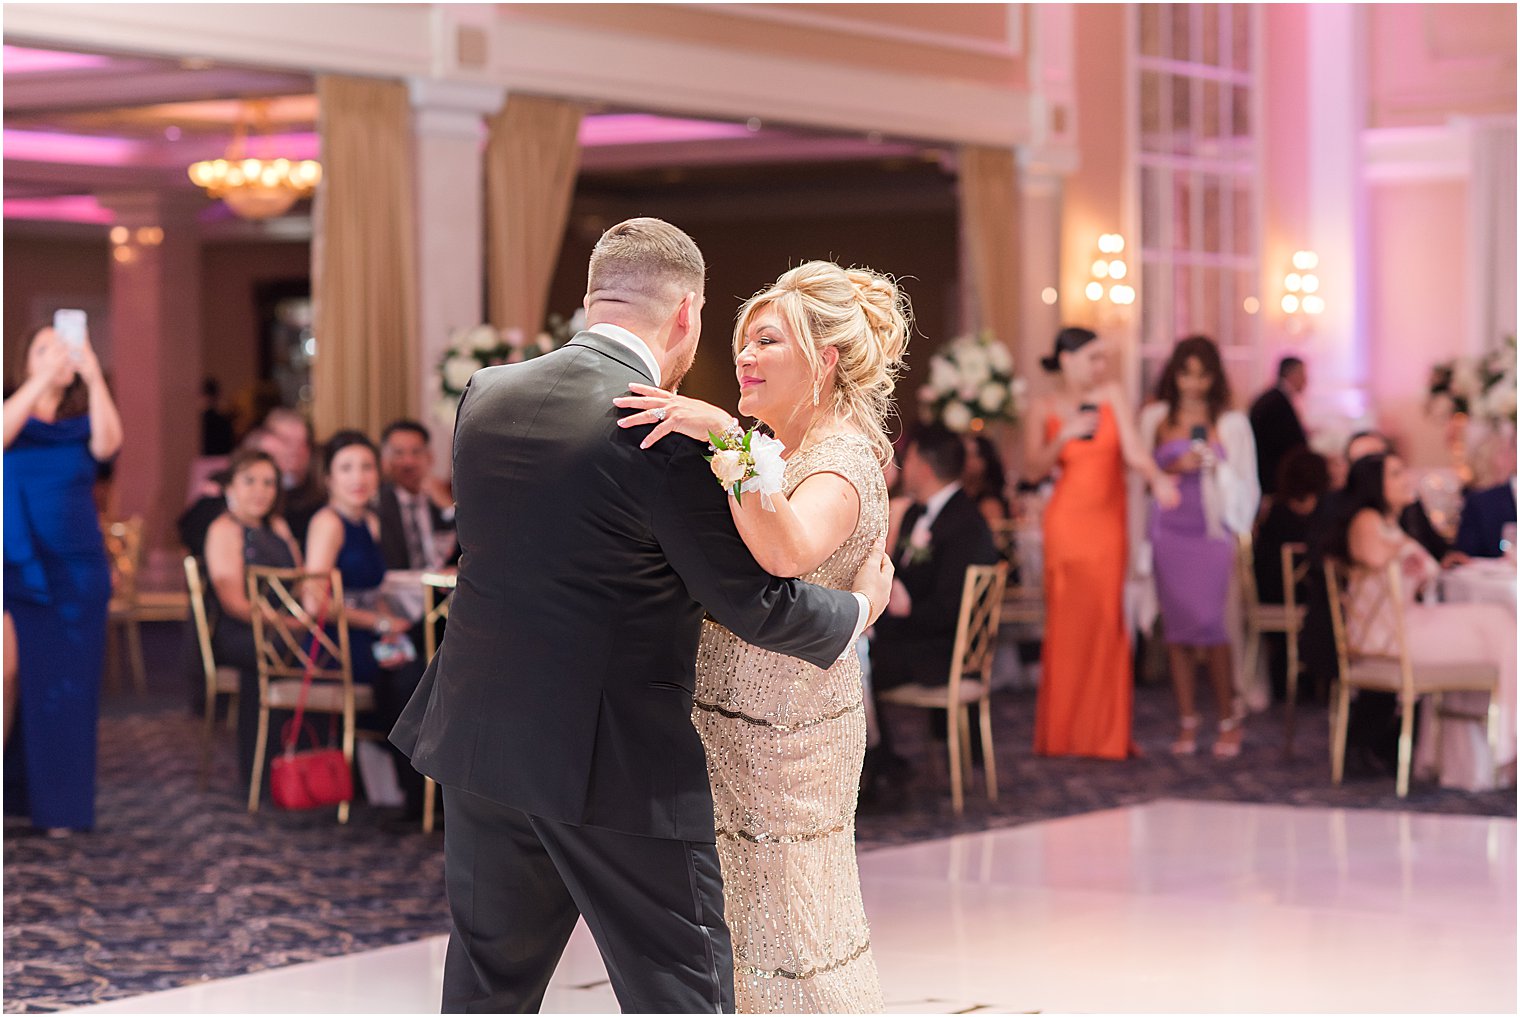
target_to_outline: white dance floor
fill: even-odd
[[[862,884],[890,1012],[1516,1012],[1516,823],[1507,819],[1172,801],[1162,802],[865,853],[861,856]],[[128,999],[90,1008],[102,1012],[437,1012],[445,940],[440,938]],[[616,1003],[585,925],[578,927],[544,1004],[548,1012],[616,1012]]]

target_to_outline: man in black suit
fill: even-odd
[[[477,371],[460,403],[453,449],[461,573],[444,642],[392,736],[417,767],[444,787],[446,875],[453,924],[444,977],[445,1011],[521,1012],[536,1009],[578,915],[584,915],[601,951],[620,1004],[628,1012],[732,1011],[732,955],[723,907],[709,784],[702,746],[690,719],[702,612],[757,645],[825,667],[844,655],[890,594],[892,567],[884,554],[871,556],[851,594],[770,577],[754,562],[733,525],[727,500],[696,442],[673,435],[646,451],[638,447],[649,428],[620,428],[614,402],[634,382],[675,388],[696,354],[705,268],[699,251],[683,232],[657,219],[634,219],[608,229],[591,256],[586,303],[589,326],[562,349],[525,363]]]
[[[1262,493],[1267,495],[1274,494],[1281,460],[1290,452],[1309,443],[1293,402],[1294,398],[1301,396],[1307,386],[1307,371],[1303,360],[1297,357],[1283,357],[1278,366],[1278,379],[1276,385],[1259,396],[1250,408],[1249,417],[1256,443],[1258,472]]]
[[[382,481],[377,498],[381,533],[380,541],[387,568],[397,570],[437,569],[453,560],[455,547],[453,495],[447,480],[432,475],[433,458],[430,446],[430,436],[425,426],[415,420],[401,419],[388,424],[382,433],[380,460]]]
[[[1456,541],[1458,549],[1473,557],[1501,557],[1507,550],[1502,546],[1504,525],[1515,523],[1517,518],[1516,480],[1516,452],[1514,439],[1501,435],[1490,438],[1487,447],[1486,475],[1490,480],[1501,477],[1506,478],[1498,485],[1470,492],[1464,499]]]
[[[898,569],[886,615],[877,623],[871,641],[872,693],[910,683],[933,685],[948,681],[967,566],[997,563],[998,555],[987,522],[973,501],[960,489],[966,451],[962,438],[941,425],[930,425],[910,435],[903,459],[901,483],[913,502],[903,518],[892,557]],[[902,767],[892,754],[890,733],[882,711],[876,710],[882,737],[867,775],[868,782]]]

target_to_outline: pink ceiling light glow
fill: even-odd
[[[141,143],[123,138],[12,129],[5,129],[0,137],[3,141],[4,157],[10,160],[105,166],[122,166],[143,161],[144,147]]]
[[[96,198],[90,195],[71,195],[45,198],[8,198],[3,200],[3,215],[4,219],[59,221],[98,224],[108,224],[114,222],[114,214],[108,209],[100,205]]]
[[[111,62],[109,57],[92,54],[37,49],[8,45],[3,45],[3,72],[8,75],[13,74],[43,73],[89,69],[107,66]]]
[[[752,137],[752,132],[743,124],[665,117],[647,114],[607,114],[587,117],[582,122],[579,134],[580,145],[587,147],[713,140]]]

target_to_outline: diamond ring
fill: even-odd
[[[665,407],[658,407],[651,410],[652,415],[656,421],[662,421],[665,419],[667,411]]]

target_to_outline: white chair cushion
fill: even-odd
[[[306,709],[319,712],[341,712],[343,708],[342,686],[332,681],[314,681],[307,699]],[[269,685],[268,705],[274,709],[294,710],[299,700],[302,682],[294,679],[273,680]],[[375,702],[373,688],[357,684],[353,687],[356,711],[374,710]]]
[[[1418,692],[1453,691],[1467,690],[1486,691],[1495,688],[1498,682],[1498,669],[1494,664],[1479,661],[1433,664],[1416,664],[1413,669],[1413,687]],[[1346,680],[1349,686],[1395,692],[1400,690],[1402,683],[1401,669],[1398,660],[1387,658],[1374,658],[1354,661]]]
[[[225,666],[217,666],[215,673],[215,692],[219,694],[233,694],[240,692],[240,675],[236,669]]]
[[[882,701],[915,707],[949,709],[948,685],[928,686],[915,683],[881,691],[878,696]],[[960,682],[958,699],[960,706],[980,701],[984,695],[983,683],[978,680],[965,679]]]

